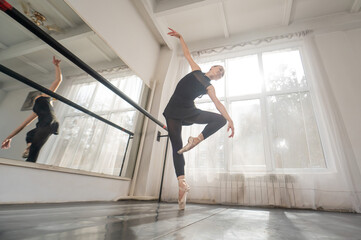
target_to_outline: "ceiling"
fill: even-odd
[[[123,66],[124,64],[109,46],[86,25],[83,21],[64,1],[54,0],[23,0],[19,1],[9,0],[7,1],[18,10],[24,13],[24,9],[30,12],[31,9],[41,13],[47,19],[41,28],[48,33],[82,60],[96,70],[100,70]],[[54,78],[54,67],[52,63],[52,56],[56,56],[62,60],[61,67],[64,76],[78,75],[84,72],[41,40],[19,24],[5,13],[0,10],[0,27],[1,31],[0,38],[0,64],[1,64],[38,83],[43,84],[47,84],[52,82]],[[25,85],[1,73],[0,74],[0,89],[10,91],[25,86]],[[56,30],[48,30],[49,27]]]
[[[242,37],[257,33],[261,35],[276,29],[300,29],[304,28],[308,25],[316,26],[331,24],[338,24],[337,21],[341,22],[358,20],[359,27],[361,27],[361,17],[360,12],[361,4],[361,0],[181,0],[134,0],[135,4],[144,18],[151,27],[160,44],[165,44],[172,48],[175,41],[167,36],[167,27],[170,27],[181,33],[191,48],[197,48],[204,47],[206,42],[217,42],[217,44],[238,41]]]

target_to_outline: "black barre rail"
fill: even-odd
[[[36,89],[44,93],[57,99],[62,102],[75,108],[93,117],[114,127],[132,136],[134,135],[134,133],[128,130],[123,128],[112,122],[84,108],[79,105],[48,89],[15,72],[11,70],[0,64],[0,72],[2,72],[7,75]]]
[[[166,125],[162,123],[151,115],[144,109],[113,85],[107,80],[93,69],[81,60],[71,52],[31,21],[16,9],[4,0],[0,0],[0,9],[19,23],[33,33],[68,59],[80,68],[86,72],[98,81],[111,90],[146,116],[165,130],[167,130]]]

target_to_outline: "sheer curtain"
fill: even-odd
[[[207,72],[212,65],[219,64],[225,67],[226,73],[223,79],[211,82],[215,87],[217,96],[226,107],[235,124],[235,138],[229,139],[225,127],[185,155],[186,163],[186,178],[191,187],[188,197],[189,202],[213,203],[258,206],[270,206],[355,211],[360,212],[359,190],[356,189],[355,182],[360,173],[353,178],[349,175],[350,168],[341,152],[335,152],[336,147],[341,150],[339,142],[329,140],[337,138],[334,134],[336,126],[329,122],[329,117],[333,118],[332,109],[328,104],[328,93],[321,85],[327,82],[325,74],[316,74],[313,68],[322,70],[322,63],[315,55],[315,49],[309,40],[304,40],[270,46],[264,45],[256,49],[236,52],[225,51],[215,54],[202,54],[196,60],[200,65],[203,72]],[[173,168],[172,155],[168,154],[163,193],[163,201],[177,201],[177,183]],[[190,127],[183,127],[182,135],[184,144],[190,135],[197,136],[205,125],[194,125]],[[217,112],[216,108],[207,95],[195,102],[200,109]],[[190,70],[185,67],[181,69],[179,79]]]
[[[129,135],[92,117],[62,103],[56,103],[55,109],[60,125],[59,135],[51,138],[44,148],[38,162],[50,165],[118,176],[120,175],[122,168],[128,163],[123,164],[123,159],[128,157],[129,153],[125,157],[125,152]],[[138,115],[133,107],[103,85],[89,77],[74,77],[69,79],[65,79],[60,93],[67,98],[104,118],[109,120],[130,131],[134,132],[135,125]],[[110,82],[134,101],[139,103],[142,89],[142,81],[128,70],[123,70],[119,72],[106,75],[106,77]],[[130,149],[132,141],[130,141]]]

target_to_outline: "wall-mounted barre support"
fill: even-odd
[[[76,65],[94,78],[126,101],[154,122],[160,126],[165,130],[167,129],[166,125],[162,123],[151,115],[144,109],[122,92],[97,72],[81,60],[71,52],[49,35],[11,5],[4,0],[0,0],[0,9],[19,23],[37,36],[60,53],[71,61]]]
[[[133,139],[133,136],[129,135],[126,147],[124,156],[123,157],[122,165],[121,166],[121,170],[119,176],[121,176],[123,171],[124,165],[125,159],[126,161],[126,156],[130,140]]]
[[[134,133],[128,130],[123,128],[116,124],[108,120],[103,118],[100,116],[79,105],[48,89],[15,72],[11,70],[0,64],[0,72],[2,72],[7,75],[15,79],[44,93],[59,100],[60,101],[81,111],[93,117],[114,127],[132,136],[134,135]]]
[[[161,182],[160,189],[159,191],[158,202],[161,202],[162,191],[163,185],[164,176],[166,161],[167,157],[167,153],[169,140],[169,135],[161,135],[160,131],[158,131],[157,134],[157,141],[159,142],[161,137],[167,137],[166,147],[165,152],[163,163],[162,171]]]

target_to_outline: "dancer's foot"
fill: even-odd
[[[186,201],[187,195],[190,189],[190,186],[187,184],[185,179],[183,178],[179,179],[178,178],[179,192],[178,202],[179,206],[179,210],[184,210],[186,205]]]
[[[26,149],[25,149],[22,155],[22,158],[28,158],[29,154],[29,150],[30,150],[31,143],[29,144],[28,145]]]
[[[177,151],[178,154],[183,154],[183,153],[188,151],[190,150],[200,143],[203,139],[201,139],[198,137],[189,137],[188,140],[188,142],[184,147]]]

